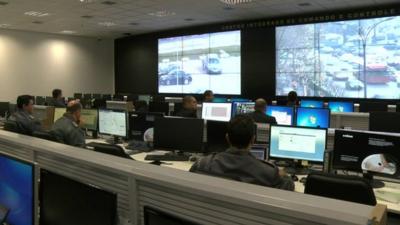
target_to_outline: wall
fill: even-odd
[[[99,40],[92,38],[88,38],[72,36],[18,31],[0,29],[0,101],[15,101],[17,96],[21,94],[29,94],[37,96],[50,96],[53,88],[62,88],[64,96],[72,96],[75,92],[92,93],[114,93],[114,45],[112,40]]]

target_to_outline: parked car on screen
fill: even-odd
[[[217,54],[210,54],[202,60],[203,70],[206,71],[207,74],[220,74],[222,73],[222,69],[221,62]]]
[[[354,78],[355,79],[351,79],[347,80],[345,85],[346,87],[346,89],[353,90],[360,90],[364,88],[364,84],[359,80]]]
[[[185,71],[179,70],[174,70],[169,73],[165,75],[161,75],[159,78],[159,84],[162,85],[173,85],[182,84],[187,85],[191,83],[192,82],[192,78],[190,74],[183,72]]]
[[[170,64],[163,66],[159,66],[159,75],[164,75],[169,73],[174,70],[178,70],[180,69],[180,65],[176,63],[170,63]]]

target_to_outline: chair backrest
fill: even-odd
[[[311,173],[307,178],[305,185],[305,189],[304,193],[309,194],[342,200],[354,202],[369,205],[376,205],[376,199],[371,185],[366,179],[356,176],[351,176],[341,175],[322,173]]]
[[[34,137],[35,137],[46,140],[55,142],[59,142],[59,140],[53,135],[49,132],[41,131],[34,131],[32,135]]]
[[[21,133],[18,125],[16,121],[10,120],[6,120],[4,123],[4,130],[11,132],[17,133]]]
[[[124,150],[121,146],[109,144],[101,143],[92,143],[91,146],[92,147],[94,148],[94,151],[112,155],[133,160],[130,156],[126,154]]]

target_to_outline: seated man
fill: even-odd
[[[60,107],[64,107],[66,106],[62,95],[62,90],[60,89],[54,89],[52,92],[52,97],[47,103],[48,106]]]
[[[78,101],[74,100],[69,102],[67,106],[66,113],[59,119],[55,122],[50,133],[61,142],[65,144],[80,147],[85,147],[85,135],[83,130],[79,126],[81,114],[82,106]]]
[[[295,91],[291,91],[288,93],[288,97],[287,106],[297,106],[298,104],[297,93]]]
[[[40,121],[36,120],[32,114],[33,112],[33,107],[34,97],[29,95],[22,95],[17,97],[17,110],[14,114],[10,116],[9,120],[15,123],[15,132],[28,135],[32,135],[34,131],[41,131],[42,129]]]
[[[189,171],[193,172],[227,178],[243,182],[288,190],[294,190],[294,182],[288,177],[281,176],[282,172],[275,166],[267,162],[256,159],[249,151],[255,139],[255,125],[253,120],[247,115],[238,115],[229,122],[226,138],[230,146],[225,152],[209,155],[196,162]]]
[[[203,102],[213,102],[214,96],[213,92],[210,90],[206,90],[203,94]]]
[[[176,116],[183,117],[193,118],[197,118],[197,100],[192,96],[185,96],[183,99],[182,105],[182,109],[177,113],[176,112]]]
[[[260,98],[255,101],[255,111],[251,113],[249,113],[249,116],[257,123],[262,123],[277,124],[275,117],[274,117],[267,115],[266,116],[266,111],[267,103],[264,99]]]

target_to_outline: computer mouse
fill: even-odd
[[[297,180],[298,182],[298,177],[295,175],[291,175],[291,179],[296,182]]]

